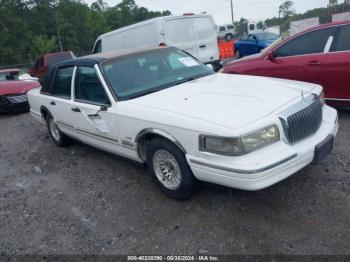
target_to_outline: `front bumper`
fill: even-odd
[[[29,104],[25,95],[20,95],[22,96],[12,96],[9,98],[6,96],[0,96],[0,112],[22,112],[29,111]]]
[[[199,157],[187,155],[187,159],[190,166],[195,177],[200,180],[239,189],[253,191],[263,189],[285,179],[298,171],[313,162],[315,153],[315,147],[330,135],[336,135],[338,130],[337,111],[325,105],[323,115],[323,120],[321,126],[315,134],[291,146],[287,144],[282,140],[260,150],[254,152],[242,157],[234,157],[228,158],[223,156],[220,162],[217,156],[213,157],[209,152]]]

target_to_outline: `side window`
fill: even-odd
[[[71,97],[71,84],[73,72],[73,67],[68,67],[64,68],[60,68],[57,72],[53,83],[52,90],[51,94],[54,96],[61,97],[61,98],[70,99]]]
[[[101,40],[98,40],[94,48],[93,52],[94,54],[97,53],[101,53],[102,51]]]
[[[336,28],[332,27],[333,28],[328,28],[310,32],[302,35],[295,38],[278,48],[275,53],[277,57],[284,57],[310,54],[323,53],[328,40],[330,36],[334,35]]]
[[[106,93],[94,69],[90,67],[78,67],[76,72],[75,83],[75,100],[77,101],[94,104],[105,105],[110,105],[110,103]]]
[[[350,25],[345,25],[347,26],[343,26],[339,27],[335,41],[333,43],[331,50],[331,52],[338,51],[350,51]]]

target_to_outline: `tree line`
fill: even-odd
[[[32,64],[38,56],[50,52],[65,50],[71,50],[78,56],[90,53],[94,42],[98,35],[125,26],[152,18],[172,14],[167,10],[160,12],[151,11],[144,7],[137,6],[134,0],[124,0],[111,8],[102,0],[98,0],[89,6],[81,0],[0,0],[0,66],[22,64]],[[350,11],[349,1],[327,8],[317,8],[298,15],[295,11],[292,1],[285,1],[278,9],[279,16],[265,20],[267,27],[280,25],[282,31],[288,30],[291,21],[315,17],[320,17],[320,23],[331,22],[332,14]],[[245,27],[248,20],[243,18],[234,23],[237,28]]]
[[[146,8],[137,6],[134,0],[125,0],[113,7],[108,7],[102,0],[92,3],[90,6],[80,0],[0,0],[0,66],[9,65],[22,64],[20,63],[31,64],[39,56],[48,52],[64,50],[71,50],[78,56],[90,53],[95,40],[100,34],[125,26],[159,16],[170,15],[170,11],[157,12],[151,11]]]

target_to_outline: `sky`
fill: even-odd
[[[142,6],[155,11],[170,10],[175,15],[181,15],[184,13],[195,13],[206,12],[212,15],[217,25],[225,24],[231,22],[230,0],[134,0],[138,6]],[[238,21],[242,17],[253,20],[263,20],[274,16],[278,16],[278,6],[286,0],[233,0],[234,12],[234,19]],[[326,7],[329,1],[330,0],[293,0],[294,4],[294,7],[298,13],[302,13],[310,9],[321,7]],[[113,6],[122,1],[120,0],[104,0],[109,6]],[[90,5],[95,0],[84,0]],[[338,0],[339,4],[344,0]]]

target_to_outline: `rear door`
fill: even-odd
[[[74,121],[75,123],[74,115],[71,110],[72,104],[72,99],[71,101],[72,93],[72,79],[74,67],[65,67],[61,68],[58,68],[50,89],[50,96],[48,97],[48,101],[47,106],[55,121],[60,129],[65,133],[75,136],[74,127]]]
[[[219,60],[219,56],[217,38],[217,34],[214,22],[210,17],[193,17],[193,28],[197,49],[198,58],[200,61],[205,63],[216,60]]]
[[[165,19],[164,26],[165,30],[164,30],[166,45],[176,47],[185,51],[189,53],[194,57],[198,57],[198,55],[195,37],[193,30],[193,19],[190,17],[185,17],[181,18]]]
[[[329,53],[326,56],[324,67],[325,83],[324,83],[326,91],[326,97],[331,100],[344,100],[349,103],[350,101],[350,25],[345,25],[339,27]]]
[[[262,75],[269,76],[314,83],[324,85],[325,77],[322,73],[325,60],[327,54],[326,51],[327,47],[331,42],[336,30],[335,26],[330,28],[321,29],[305,33],[290,40],[278,47],[275,52],[276,57],[274,61],[264,60],[262,67],[260,69]]]

